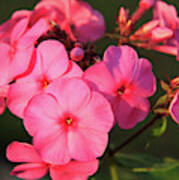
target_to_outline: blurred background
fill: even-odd
[[[179,159],[179,131],[178,126],[174,123],[172,119],[168,119],[167,129],[165,134],[158,138],[151,138],[151,129],[149,129],[129,145],[125,147],[122,151],[129,154],[133,153],[142,154],[146,153],[159,158],[170,157],[177,159]],[[17,178],[9,176],[10,171],[14,165],[6,160],[5,154],[5,150],[8,144],[14,141],[31,142],[31,139],[24,129],[23,125],[21,120],[12,115],[7,109],[6,111],[0,118],[0,180],[12,180]],[[169,78],[171,79],[179,75],[179,62],[176,62],[175,57],[164,54],[161,54],[157,52],[140,49],[135,48],[141,56],[148,58],[152,63],[154,72],[158,78],[165,80]],[[107,28],[107,32],[112,32],[115,26],[115,19],[117,18],[119,7],[122,6],[128,8],[132,13],[136,8],[139,0],[88,0],[92,7],[100,11],[104,15],[106,22]],[[11,17],[12,13],[17,10],[24,9],[31,10],[39,0],[8,0],[4,1],[0,0],[0,23],[2,23]],[[145,176],[145,174],[138,176],[134,173],[129,172],[119,169],[119,179],[122,180],[144,180],[148,179],[165,180],[179,180],[179,168],[175,168],[167,173],[159,173],[152,176]],[[131,130],[121,130],[116,126],[112,131],[110,135],[110,140],[113,146],[115,147],[125,140],[125,139],[132,134],[144,124],[150,120],[151,115],[144,121],[135,128]],[[102,55],[104,51],[109,45],[118,43],[113,40],[109,40],[104,38],[96,42],[97,51]],[[98,180],[110,180],[109,178],[105,173],[106,171],[100,168],[99,174],[101,174],[95,178]],[[149,11],[143,19],[137,24],[140,25],[148,20],[152,17],[152,11]],[[174,5],[179,13],[179,0],[165,0],[169,3]],[[156,93],[151,99],[151,102],[153,102],[163,93],[159,87]],[[49,178],[45,177],[44,180]]]

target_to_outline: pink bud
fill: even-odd
[[[120,24],[126,24],[128,19],[128,14],[127,10],[124,9],[124,7],[121,7],[119,11],[118,22]]]
[[[156,0],[140,0],[140,4],[139,2],[140,7],[142,7],[146,9],[148,9],[152,7],[153,6],[154,6]]]
[[[71,60],[76,61],[77,61],[77,62],[82,60],[84,57],[84,50],[83,49],[79,47],[76,47],[72,49],[70,53]]]

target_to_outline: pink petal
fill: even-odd
[[[104,152],[105,149],[107,145],[108,139],[108,134],[103,132],[97,131],[90,128],[82,127],[81,127],[77,130],[79,131],[69,131],[68,134],[68,145],[71,158],[76,160],[83,161],[90,161],[96,158],[96,157],[100,157]]]
[[[34,48],[32,45],[31,47],[29,47],[25,49],[17,49],[12,60],[11,61],[10,71],[11,73],[14,77],[24,73],[26,72],[31,62],[32,57]]]
[[[0,43],[0,52],[1,56],[0,61],[0,86],[8,84],[11,80],[12,82],[13,77],[10,70],[10,62],[9,53],[11,49],[9,45],[4,43]]]
[[[33,81],[27,81],[21,80],[11,85],[7,96],[7,105],[11,112],[17,116],[21,118],[23,118],[24,110],[28,103],[31,98],[36,95],[42,91],[41,88],[38,83],[37,83]]]
[[[58,104],[55,98],[51,95],[43,93],[36,96],[31,100],[25,110],[24,117],[24,123],[25,127],[30,134],[34,137],[33,142],[34,140],[34,145],[42,157],[44,161],[54,164],[60,164],[67,163],[70,159],[68,151],[66,136],[66,133],[62,126],[58,124],[61,116],[62,116],[61,108]]]
[[[58,119],[62,112],[61,113],[61,108],[58,104],[56,99],[55,99],[53,95],[42,93],[41,94],[34,96],[30,101],[25,109],[24,114],[24,124],[26,128],[30,135],[34,136],[37,133],[43,129],[49,130],[55,126],[59,119]]]
[[[28,28],[29,18],[25,18],[21,20],[15,25],[11,34],[11,43],[14,44],[12,43],[17,43],[17,42],[26,30]]]
[[[51,127],[51,129],[44,129],[43,127],[43,131],[36,134],[33,140],[34,145],[37,150],[40,154],[43,160],[48,163],[53,164],[65,164],[69,162],[71,158],[71,157],[68,150],[67,137],[67,133],[63,130],[65,129],[61,128],[57,125],[58,126]]]
[[[113,117],[113,113],[110,104],[100,93],[96,92],[92,92],[91,94],[91,98],[87,106],[80,111],[78,115],[79,122],[78,126],[81,128],[90,129],[95,131],[104,132],[104,133],[109,132],[112,127],[114,119]]]
[[[153,95],[156,90],[156,80],[154,75],[152,71],[152,66],[150,62],[147,59],[141,58],[139,61],[138,69],[133,80],[133,83],[136,89],[136,93],[140,94],[140,96],[148,97]]]
[[[113,104],[113,108],[115,116],[116,119],[119,125],[122,129],[129,129],[135,127],[135,125],[139,122],[143,121],[145,119],[149,112],[150,106],[149,102],[146,98],[140,97],[136,95],[131,95],[128,97],[123,96],[125,97],[116,98],[116,99]]]
[[[98,160],[92,160],[94,161],[85,162],[71,161],[67,164],[58,166],[52,166],[50,169],[50,176],[51,176],[53,180],[60,180],[58,179],[67,180],[86,180],[88,177],[89,176],[93,175],[97,170],[98,166]]]
[[[0,95],[0,115],[4,113],[3,112],[5,111],[5,108],[6,106],[4,97],[1,97]]]
[[[160,27],[167,27],[172,29],[175,30],[176,26],[177,17],[177,13],[176,9],[173,5],[169,5],[166,3],[162,1],[157,1],[156,4],[156,6],[154,10],[154,18],[158,18],[160,21]]]
[[[91,94],[90,90],[86,83],[81,79],[76,77],[72,78],[69,78],[59,79],[51,83],[48,87],[46,92],[53,94],[58,100],[58,102],[63,109],[68,112],[74,112],[75,114],[80,111],[81,108],[86,106],[89,101]]]
[[[19,165],[14,168],[11,172],[11,175],[17,176],[19,178],[26,179],[30,179],[28,180],[32,179],[32,180],[41,178],[46,175],[48,171],[48,167],[46,165],[38,163],[29,163],[27,164]]]
[[[6,152],[6,157],[7,155],[8,160],[15,162],[33,162],[35,163],[42,162],[42,161],[40,157],[37,153],[32,145],[26,143],[22,143],[16,142],[15,141],[9,145]]]
[[[126,79],[128,82],[132,81],[132,79],[136,72],[138,67],[138,57],[136,51],[132,48],[128,46],[119,46],[121,47],[110,46],[105,52],[104,56],[104,60],[106,63],[108,68],[111,72],[116,81],[116,82],[120,82],[122,79]]]
[[[177,93],[171,103],[169,109],[171,115],[174,121],[178,124],[179,124],[179,93]]]
[[[84,79],[86,79],[88,83],[94,90],[98,90],[105,93],[106,94],[113,94],[114,89],[116,88],[115,81],[112,76],[112,75],[106,66],[106,64],[102,62],[98,63],[96,63],[96,64],[88,68],[84,73]],[[104,82],[104,78],[105,76],[105,80]]]
[[[66,77],[64,78],[78,77],[82,77],[83,73],[82,69],[75,63],[71,61],[69,61],[69,65],[67,70],[63,76],[63,78]]]
[[[43,42],[38,46],[37,51],[37,66],[40,67],[41,67],[41,72],[47,75],[50,79],[54,79],[57,78],[64,73],[67,69],[69,64],[68,57],[67,53],[63,44],[55,40],[48,40]]]
[[[26,32],[19,40],[18,43],[18,48],[20,48],[24,49],[29,47],[35,45],[36,40],[48,30],[48,28],[49,28],[47,23],[46,20],[42,19],[41,19],[35,24],[27,31]]]
[[[156,28],[153,30],[152,31],[152,37],[151,37],[153,41],[163,41],[168,39],[172,37],[174,33],[171,29],[167,28],[163,28],[160,27]]]

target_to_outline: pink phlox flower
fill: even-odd
[[[17,176],[18,178],[27,179],[39,179],[46,175],[50,171],[50,175],[53,180],[60,180],[58,179],[65,180],[77,180],[75,179],[85,180],[88,178],[87,177],[93,174],[97,171],[98,165],[98,160],[88,161],[90,162],[84,162],[70,161],[69,163],[62,165],[55,165],[44,162],[33,146],[29,144],[25,143],[13,142],[8,146],[7,150],[6,155],[8,159],[9,160],[13,162],[23,163],[25,164],[18,165],[11,171],[11,175]]]
[[[12,31],[10,35],[10,41],[11,42],[7,43],[0,42],[0,54],[4,56],[5,57],[4,61],[7,61],[8,65],[8,69],[6,69],[11,77],[11,79],[25,72],[28,68],[31,62],[32,56],[35,46],[36,41],[41,35],[47,31],[48,27],[48,26],[45,20],[41,19],[35,24],[30,28],[28,27],[29,19],[30,18],[23,18],[17,23],[16,24]],[[1,72],[1,68],[0,66],[0,70]]]
[[[178,124],[179,124],[179,90],[174,97],[170,105],[169,110],[170,113],[174,121]]]
[[[104,19],[100,12],[93,10],[91,6],[87,3],[82,1],[72,0],[45,0],[43,1],[42,1],[36,6],[35,11],[37,12],[36,15],[38,18],[38,15],[43,16],[43,13],[48,19],[49,17],[49,21],[53,21],[59,25],[62,30],[65,30],[72,40],[78,40],[82,42],[86,42],[90,41],[92,42],[102,37],[105,31],[105,24]],[[49,11],[52,14],[48,14]]]
[[[101,92],[111,103],[116,120],[121,128],[126,129],[132,128],[139,122],[144,120],[149,112],[150,107],[149,102],[147,98],[153,95],[155,91],[156,87],[156,81],[154,76],[152,72],[152,66],[150,62],[146,59],[142,58],[139,59],[135,50],[128,46],[119,46],[121,47],[110,46],[105,52],[104,57],[104,61],[95,64],[87,69],[84,73],[84,77],[92,88]]]
[[[53,81],[58,78],[62,76],[70,77],[73,76],[81,76],[83,72],[82,71],[79,66],[72,62],[68,60],[68,55],[65,48],[62,43],[59,42],[55,40],[46,40],[48,41],[44,41],[37,47],[36,58],[36,63],[35,63],[33,71],[28,75],[24,77],[20,78],[13,84],[11,86],[8,93],[7,102],[8,108],[9,108],[11,112],[20,117],[23,118],[23,115],[24,109],[30,99],[37,94],[46,90],[47,86]]]
[[[74,77],[72,78],[60,78],[53,82],[47,87],[46,91],[32,98],[25,109],[24,114],[24,124],[26,129],[31,136],[33,136],[33,142],[35,147],[45,161],[54,164],[61,164],[68,163],[72,159],[85,162],[93,160],[103,154],[108,142],[108,135],[113,123],[113,114],[109,103],[100,93],[92,91],[82,79],[78,77]]]

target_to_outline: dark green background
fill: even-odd
[[[150,139],[151,130],[149,130],[142,135],[142,136],[138,138],[128,146],[122,150],[126,153],[146,153],[160,157],[164,157],[168,156],[179,159],[179,130],[177,125],[170,119],[168,121],[168,127],[166,132],[161,138]],[[15,140],[23,142],[24,141],[29,141],[30,143],[31,139],[25,131],[21,121],[10,114],[7,109],[6,113],[0,116],[0,179],[2,180],[17,179],[9,176],[10,167],[12,164],[8,163],[5,159],[5,149],[9,143]],[[154,72],[158,78],[165,80],[179,75],[179,64],[174,57],[156,52],[139,49],[136,48],[139,54],[151,60],[153,67]],[[132,11],[134,11],[137,5],[138,0],[88,0],[88,2],[96,9],[101,11],[105,18],[108,32],[112,31],[115,25],[115,19],[117,16],[120,5],[126,7]],[[0,0],[0,24],[9,18],[10,18],[12,13],[16,10],[23,9],[27,9],[31,10],[38,1],[39,0],[8,0],[4,1]],[[149,118],[139,125],[134,129],[126,131],[127,130],[121,130],[117,127],[112,131],[111,136],[111,141],[115,146],[119,144],[125,140],[129,136],[138,128],[143,124],[150,120],[150,115]],[[102,54],[107,47],[111,44],[116,44],[116,42],[111,40],[103,39],[96,43],[98,52]],[[150,10],[145,17],[140,21],[138,25],[139,25],[148,20],[152,17],[152,13]],[[165,1],[175,5],[178,11],[179,9],[179,4],[178,0],[169,0]],[[120,180],[137,179],[132,176],[122,176],[123,172],[121,170],[121,176]],[[158,89],[156,95],[150,99],[152,102],[156,100],[158,96],[162,93],[160,89]],[[150,179],[157,179],[168,180],[170,176],[164,176],[159,177],[150,177]],[[177,174],[175,173],[171,180],[179,180],[179,173]],[[148,142],[150,142],[150,146],[147,148],[145,148]],[[147,179],[143,175],[140,179]],[[106,179],[103,177],[97,179],[101,180]]]

